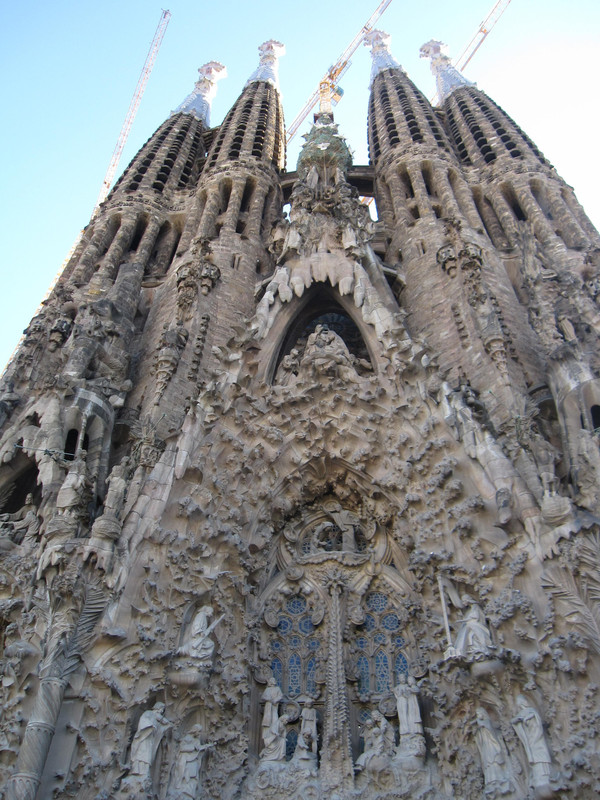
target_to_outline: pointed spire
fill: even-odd
[[[373,62],[372,67],[369,84],[370,87],[378,73],[383,70],[392,68],[404,71],[400,64],[395,60],[390,51],[391,36],[386,32],[379,30],[373,30],[364,37],[364,42],[365,46],[371,46],[371,54]]]
[[[199,78],[195,84],[193,90],[171,115],[178,113],[191,114],[202,122],[208,127],[210,123],[210,115],[211,105],[217,90],[216,84],[218,80],[227,76],[227,71],[224,65],[216,61],[210,61],[198,69]]]
[[[281,43],[275,40],[270,40],[259,46],[260,61],[258,67],[248,80],[246,86],[252,82],[261,81],[271,83],[275,88],[279,90],[278,72],[278,58],[285,54],[285,46]]]
[[[476,84],[466,79],[452,64],[450,59],[447,54],[447,48],[445,44],[439,41],[431,40],[420,48],[420,57],[431,58],[431,70],[435,77],[439,101],[442,102],[455,90],[464,86],[472,86]]]

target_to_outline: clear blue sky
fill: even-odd
[[[82,227],[87,224],[163,6],[153,0],[37,0],[21,0],[3,7],[4,37],[0,60],[3,78],[4,122],[0,129],[2,180],[0,206],[2,285],[0,292],[0,365],[5,363]],[[467,69],[466,76],[475,81],[521,125],[575,190],[595,224],[600,226],[600,197],[597,192],[600,107],[597,97],[597,54],[600,48],[600,3],[596,0],[513,0]],[[227,66],[229,77],[220,82],[211,122],[219,124],[257,63],[257,45],[273,37],[285,43],[288,54],[281,60],[280,79],[287,121],[293,119],[329,65],[334,62],[377,6],[379,0],[306,0],[294,3],[269,0],[204,2],[200,0],[165,0],[172,16],[120,166],[121,171],[144,142],[193,87],[199,65],[215,58]],[[422,91],[431,97],[435,90],[428,63],[417,56],[420,45],[432,37],[447,42],[452,56],[460,52],[494,4],[494,0],[428,0],[420,3],[394,0],[378,24],[392,35],[392,51]],[[354,151],[356,163],[366,163],[366,110],[370,61],[367,49],[361,47],[342,83],[345,93],[335,117]],[[288,154],[288,168],[294,169],[300,139],[298,135]]]

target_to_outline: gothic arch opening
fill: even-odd
[[[349,357],[349,362],[359,375],[366,375],[374,369],[367,345],[358,326],[347,311],[339,304],[331,292],[320,287],[309,294],[307,302],[289,324],[286,331],[273,368],[273,382],[279,382],[286,379],[286,372],[298,375],[298,369],[306,353],[310,338],[318,329],[332,332],[336,338],[332,342],[332,348],[337,347],[340,351],[345,347]]]

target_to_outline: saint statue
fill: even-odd
[[[313,753],[317,754],[317,712],[314,706],[311,698],[306,700],[301,713],[301,722],[300,735],[307,749],[310,749]]]
[[[27,547],[32,547],[37,541],[36,537],[40,527],[40,523],[37,513],[37,508],[33,501],[33,496],[30,492],[26,497],[24,505],[17,512],[0,514],[0,552],[5,552],[14,548],[14,546],[22,544]]]
[[[488,713],[480,706],[476,712],[477,727],[475,737],[481,760],[483,769],[486,793],[494,793],[507,794],[510,790],[510,781],[508,775],[509,770],[504,753],[504,749],[493,728]]]
[[[211,632],[222,618],[221,617],[209,625],[209,621],[214,613],[212,606],[204,605],[196,613],[189,628],[186,632],[182,643],[177,652],[180,655],[186,655],[203,662],[207,663],[211,660],[214,650],[215,645],[210,636]]]
[[[118,518],[123,508],[127,487],[127,480],[126,475],[129,462],[128,458],[124,457],[120,463],[114,466],[106,481],[108,488],[104,504],[104,514],[110,515]]]
[[[201,744],[200,739],[202,728],[201,724],[195,724],[186,734],[181,741],[175,765],[171,779],[171,787],[168,797],[174,800],[181,798],[193,800],[197,797],[202,765],[202,752],[215,745],[211,744]]]
[[[470,596],[465,594],[461,598],[463,605],[469,607],[462,620],[462,624],[458,631],[455,644],[455,649],[459,655],[476,660],[482,660],[491,653],[493,646],[489,630],[483,613],[480,607]]]
[[[379,766],[393,755],[394,741],[394,730],[380,711],[374,711],[370,719],[367,720],[363,733],[364,741],[364,748],[363,752],[356,761],[356,766],[359,770],[363,770],[367,769],[372,761],[376,759],[375,763],[379,762]],[[371,770],[373,770],[373,764],[371,764]]]
[[[137,778],[141,781],[146,781],[150,776],[152,766],[161,741],[165,733],[169,729],[170,725],[164,714],[165,706],[162,702],[157,702],[153,708],[146,711],[141,715],[131,747],[130,770],[130,776]]]
[[[260,699],[265,703],[261,727],[262,731],[262,737],[265,742],[271,728],[274,723],[278,718],[278,714],[279,704],[283,698],[283,694],[273,675],[271,675],[268,680],[267,686]]]
[[[59,515],[76,516],[77,512],[83,507],[85,507],[87,490],[90,484],[87,474],[86,458],[87,454],[85,450],[80,450],[75,456],[73,460],[68,467],[67,474],[60,489],[59,489],[56,501],[56,507]]]
[[[272,723],[266,731],[263,729],[264,747],[260,754],[260,758],[262,762],[281,762],[285,761],[286,753],[286,727],[290,717],[286,713],[279,717],[274,717]]]
[[[396,700],[400,736],[398,749],[400,753],[411,754],[424,754],[425,748],[421,715],[418,700],[418,689],[414,676],[407,677],[401,672],[398,676],[398,683],[393,689]]]
[[[517,698],[517,713],[512,720],[512,724],[525,750],[528,761],[532,769],[531,782],[535,788],[549,785],[550,777],[551,757],[545,739],[541,717],[537,711],[528,701],[524,695],[519,694]]]

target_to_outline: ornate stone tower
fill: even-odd
[[[471,800],[487,797],[596,799],[600,786],[598,687],[600,683],[600,361],[600,240],[569,188],[505,111],[453,69],[439,41],[422,46],[438,81],[439,107],[433,108],[389,52],[389,36],[370,33],[373,60],[368,125],[371,166],[354,166],[325,92],[294,172],[285,172],[285,135],[277,75],[278,41],[262,44],[258,68],[221,124],[210,128],[210,102],[225,68],[215,61],[204,66],[192,93],[139,151],[96,216],[4,375],[0,405],[0,703],[0,773],[5,800],[133,798],[206,800],[332,798]],[[376,221],[361,195],[375,197]]]

